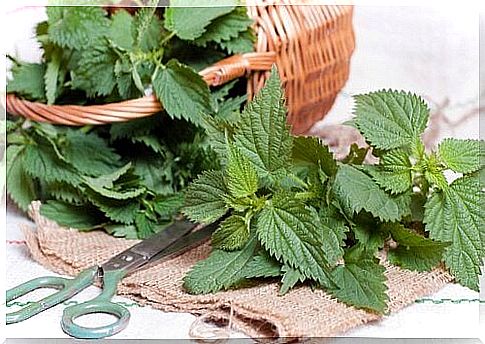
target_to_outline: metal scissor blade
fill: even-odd
[[[208,225],[200,229],[190,233],[181,238],[176,242],[150,259],[150,263],[157,261],[166,257],[182,253],[185,251],[198,245],[210,238],[211,236],[218,227],[220,221],[213,223]]]
[[[186,220],[182,220],[180,221],[176,221],[165,229],[134,245],[126,250],[113,257],[101,266],[103,271],[108,271],[124,269],[127,273],[132,271],[145,264],[156,255],[169,247],[195,228],[198,225]]]

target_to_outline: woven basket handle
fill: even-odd
[[[276,56],[275,52],[252,52],[254,53],[249,53],[234,55],[228,58],[222,60],[207,68],[206,68],[199,73],[209,85],[214,86],[222,85],[232,80],[245,75],[247,73],[253,71],[265,71],[270,70],[272,65],[276,62]]]
[[[113,103],[83,106],[77,105],[49,105],[38,102],[33,102],[19,98],[14,94],[7,94],[6,105],[7,112],[11,114],[25,117],[38,122],[76,126],[89,124],[96,125],[117,122],[122,122],[155,114],[162,109],[162,105],[154,95]],[[199,72],[207,84],[211,86],[218,86],[252,71],[261,71],[270,70],[272,65],[276,60],[276,54],[272,52],[259,52],[231,56]]]

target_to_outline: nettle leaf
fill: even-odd
[[[327,176],[331,176],[335,174],[337,169],[337,164],[332,153],[329,150],[328,146],[324,145],[317,137],[303,137],[301,136],[294,138],[292,154],[293,159],[296,164],[308,164],[318,166]]]
[[[484,141],[474,140],[464,140],[449,138],[443,140],[439,145],[438,150],[438,154],[441,161],[450,169],[456,172],[466,174],[478,171],[482,165],[481,159],[483,159],[485,147],[484,145]]]
[[[48,32],[49,40],[63,47],[81,50],[98,42],[101,37],[106,34],[109,26],[109,21],[103,8],[94,6],[82,6],[78,7],[72,6],[51,6],[47,7],[48,23]]]
[[[380,149],[386,150],[410,145],[413,146],[420,138],[426,127],[429,115],[429,110],[423,99],[415,95],[409,93],[394,91],[383,91],[385,90],[367,94],[355,96],[356,105],[355,110],[355,125],[360,131],[371,145]]]
[[[481,272],[480,267],[485,256],[485,250],[481,241],[484,236],[485,228],[481,211],[481,197],[483,197],[483,190],[480,186],[478,175],[471,175],[457,179],[447,188],[443,191],[435,192],[426,204],[424,221],[432,239],[444,242],[451,242],[450,246],[445,250],[444,261],[459,283],[473,290],[479,291],[479,276]]]
[[[96,208],[84,205],[79,206],[70,204],[63,202],[50,200],[41,205],[40,212],[41,215],[58,223],[59,225],[86,231],[101,227],[105,220],[100,212]]]
[[[165,218],[170,218],[180,211],[184,204],[185,199],[183,193],[179,192],[174,194],[158,198],[153,202],[153,207],[155,211],[160,217]]]
[[[205,171],[194,181],[188,186],[185,197],[185,206],[182,210],[183,213],[194,222],[210,223],[222,217],[228,210],[224,200],[228,192],[223,173],[219,171]]]
[[[124,238],[128,240],[138,239],[138,235],[136,226],[135,225],[115,224],[111,224],[109,225],[105,225],[103,228],[107,233],[115,237],[119,237]]]
[[[45,83],[44,78],[46,67],[44,64],[30,63],[22,63],[11,68],[12,76],[12,80],[8,81],[7,88],[7,93],[16,93],[29,99],[42,101],[46,99],[45,90]]]
[[[381,230],[378,224],[374,221],[361,221],[351,226],[352,230],[362,249],[373,255],[380,249],[384,247],[384,243],[388,236],[386,232]]]
[[[411,171],[412,165],[407,152],[402,149],[396,149],[391,151],[384,153],[380,159],[378,168],[373,169],[369,169],[369,172],[380,187],[393,194],[396,194],[404,192],[412,188],[412,178]]]
[[[238,198],[253,195],[258,189],[258,178],[256,170],[250,160],[240,152],[238,148],[232,145],[229,145],[228,150],[228,163],[226,171],[227,171],[227,182],[228,188],[232,196]]]
[[[281,267],[279,262],[268,254],[263,250],[258,253],[258,255],[254,256],[252,260],[247,263],[242,270],[241,275],[245,278],[261,278],[276,277],[281,275]]]
[[[175,32],[178,37],[185,40],[193,40],[201,36],[206,30],[211,21],[225,14],[232,12],[237,4],[237,2],[232,0],[219,1],[211,0],[200,0],[196,2],[197,7],[194,7],[194,2],[189,0],[170,0],[170,6],[165,12],[165,28],[170,31]]]
[[[243,273],[246,265],[250,263],[252,260],[257,248],[257,240],[253,236],[241,250],[229,252],[217,249],[212,251],[208,258],[197,263],[192,268],[185,277],[183,286],[190,294],[198,294],[213,293],[223,289],[227,289],[239,283],[244,277]]]
[[[212,238],[212,246],[215,248],[230,251],[241,249],[246,243],[249,239],[250,233],[248,225],[243,217],[236,215],[232,215],[226,219],[222,222],[217,230],[213,233]]]
[[[157,153],[165,157],[167,148],[161,143],[159,138],[156,134],[152,133],[148,134],[140,135],[133,135],[130,140],[134,143],[141,143],[150,148],[156,153]]]
[[[135,225],[137,230],[138,236],[138,238],[142,239],[146,239],[147,238],[151,235],[156,232],[156,225],[153,221],[148,218],[144,212],[138,212],[135,217]]]
[[[113,183],[119,179],[122,176],[128,172],[131,168],[131,163],[132,162],[128,163],[122,167],[108,174],[102,175],[94,178],[88,177],[84,178],[86,182],[99,188],[112,188],[114,184]]]
[[[108,45],[106,41],[84,50],[82,52],[76,68],[71,73],[73,88],[85,91],[88,97],[105,96],[110,95],[116,87],[116,77],[114,69],[118,56]]]
[[[108,146],[107,142],[96,134],[92,133],[87,134],[80,130],[69,130],[66,132],[65,141],[62,150],[65,159],[79,171],[85,175],[98,176],[113,172],[115,169],[120,167],[120,157],[112,148]]]
[[[78,173],[72,167],[61,160],[59,158],[51,147],[44,144],[39,144],[37,145],[30,145],[25,148],[25,152],[23,160],[23,166],[26,172],[27,173],[32,176],[48,182],[63,182],[69,185],[76,186],[80,184],[82,180]]]
[[[133,28],[136,46],[142,50],[147,52],[159,48],[160,43],[162,36],[162,24],[161,20],[157,17],[156,12],[157,7],[146,7],[138,10],[134,18],[134,23]]]
[[[47,62],[47,66],[44,77],[45,85],[45,92],[47,100],[48,105],[54,104],[57,94],[57,86],[61,64],[62,50],[56,49],[52,52],[50,60]]]
[[[159,195],[166,195],[174,192],[173,182],[173,178],[167,178],[167,174],[172,175],[164,167],[163,162],[160,157],[154,154],[149,155],[139,156],[134,159],[134,172],[140,179],[140,185],[142,185],[151,191]]]
[[[332,284],[329,275],[329,265],[326,259],[326,254],[323,249],[321,230],[318,226],[319,222],[318,214],[314,211],[312,211],[303,204],[297,201],[290,195],[284,195],[276,194],[265,206],[256,219],[256,231],[259,239],[269,253],[277,259],[290,266],[299,269],[305,276],[314,280],[325,286]]]
[[[131,163],[129,163],[117,170],[111,173],[97,177],[90,177],[84,176],[83,179],[85,184],[92,190],[102,196],[113,199],[118,200],[125,200],[134,198],[139,196],[145,192],[145,188],[138,185],[120,188],[114,188],[114,182],[118,180],[121,177],[127,174],[130,169],[131,171]]]
[[[140,205],[137,200],[130,200],[126,201],[107,198],[99,195],[94,195],[90,197],[90,201],[99,208],[99,210],[103,212],[106,217],[113,221],[125,224],[132,224],[138,211],[139,211]]]
[[[235,145],[240,149],[243,154],[247,156],[254,165],[261,178],[268,179],[274,184],[282,173],[288,166],[291,156],[292,144],[292,140],[286,120],[286,109],[284,103],[284,97],[279,78],[276,68],[274,67],[269,78],[264,86],[252,102],[249,103],[244,110],[241,121],[234,135]]]
[[[423,271],[429,271],[440,263],[444,252],[449,243],[445,243],[426,238],[418,234],[407,229],[403,225],[396,223],[388,225],[392,238],[400,245],[397,248],[389,250],[387,258],[391,263],[410,270]]]
[[[443,172],[443,167],[442,169],[441,163],[436,155],[437,154],[432,153],[426,160],[424,175],[426,179],[431,185],[436,186],[440,189],[444,189],[448,188],[448,182]]]
[[[338,170],[333,185],[333,191],[340,204],[352,214],[365,210],[384,221],[392,221],[399,220],[403,214],[397,201],[380,188],[372,178],[356,168],[349,165],[341,165]]]
[[[250,52],[254,51],[254,45],[256,41],[256,36],[251,28],[239,34],[239,36],[226,41],[221,41],[219,44],[220,47],[226,50],[228,54],[241,54]]]
[[[79,205],[84,204],[88,201],[83,193],[83,188],[79,186],[75,187],[68,184],[57,182],[53,182],[45,185],[45,189],[44,192],[54,199],[65,202],[70,204]]]
[[[227,157],[228,153],[227,142],[225,133],[226,131],[232,135],[233,130],[232,126],[228,124],[214,118],[208,116],[203,118],[202,126],[207,134],[211,139],[209,140],[209,144],[216,154],[220,161],[223,166],[227,165]]]
[[[388,297],[386,293],[387,287],[386,285],[385,268],[377,262],[374,258],[363,255],[358,259],[345,260],[345,264],[334,269],[332,275],[338,288],[328,290],[341,301],[357,308],[363,308],[380,313],[384,313],[387,308]]]
[[[304,275],[297,269],[291,267],[287,265],[284,265],[281,269],[282,274],[283,272],[282,284],[279,291],[279,295],[283,295],[285,294],[291,289],[299,282],[303,283],[306,279]]]
[[[10,197],[21,210],[27,211],[31,202],[37,199],[37,192],[33,180],[25,173],[25,169],[23,163],[23,157],[25,146],[11,145],[6,148],[6,190]]]
[[[159,69],[152,80],[155,93],[169,115],[173,118],[182,118],[195,124],[201,124],[201,115],[212,113],[209,88],[199,74],[189,67],[179,63],[175,60],[170,60],[164,68]]]
[[[350,229],[345,225],[345,221],[338,216],[339,215],[335,209],[328,207],[321,207],[318,213],[320,220],[319,226],[322,237],[323,250],[324,250],[326,259],[330,265],[334,265],[343,257],[344,253],[343,247],[345,246],[346,233]]]
[[[204,33],[194,41],[195,44],[201,46],[206,47],[208,42],[214,42],[219,43],[223,41],[227,41],[234,38],[237,38],[241,32],[246,31],[253,22],[247,15],[247,9],[244,7],[238,7],[226,15],[224,15],[219,17],[212,21],[207,27]]]
[[[133,26],[133,16],[127,11],[123,9],[118,9],[111,17],[111,21],[109,31],[109,39],[117,46],[128,51],[132,50],[134,44],[133,33],[132,34]]]

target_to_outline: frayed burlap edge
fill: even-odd
[[[305,337],[331,337],[368,322],[377,320],[382,316],[369,312],[355,309],[337,301],[321,290],[312,291],[309,287],[301,286],[290,291],[284,296],[278,296],[278,285],[277,281],[260,283],[242,289],[225,291],[206,295],[191,295],[185,292],[182,286],[183,277],[194,263],[206,257],[210,251],[210,246],[206,243],[170,260],[162,261],[146,268],[135,272],[121,282],[118,290],[119,294],[130,298],[140,303],[168,312],[188,312],[212,320],[231,325],[232,329],[240,331],[253,338],[272,337],[298,338]],[[101,231],[85,233],[70,229],[63,228],[41,216],[39,212],[40,202],[35,202],[31,204],[30,214],[37,228],[27,227],[22,228],[29,249],[33,258],[44,266],[60,274],[74,275],[83,269],[95,264],[99,264],[137,242],[132,240],[116,239]],[[421,273],[404,270],[388,264],[383,257],[381,261],[386,268],[390,313],[395,312],[412,303],[417,299],[435,292],[452,280],[452,276],[442,269],[435,269],[431,272]]]

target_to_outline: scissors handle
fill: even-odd
[[[58,289],[59,291],[38,301],[30,303],[19,311],[6,314],[6,323],[9,324],[19,322],[27,319],[47,309],[65,301],[78,293],[93,283],[97,275],[98,267],[93,267],[81,272],[75,279],[70,279],[59,277],[42,277],[31,280],[11,289],[6,292],[6,301],[9,302],[27,294],[37,289],[46,288]]]
[[[97,339],[111,336],[123,330],[128,324],[130,318],[130,314],[127,308],[111,301],[111,299],[116,293],[118,282],[127,274],[125,269],[104,271],[103,282],[103,288],[102,293],[95,298],[89,301],[68,307],[64,310],[61,323],[62,328],[64,332],[73,337],[83,339]],[[75,323],[75,319],[93,313],[103,313],[115,316],[118,319],[113,323],[108,325],[97,327],[85,327]]]

